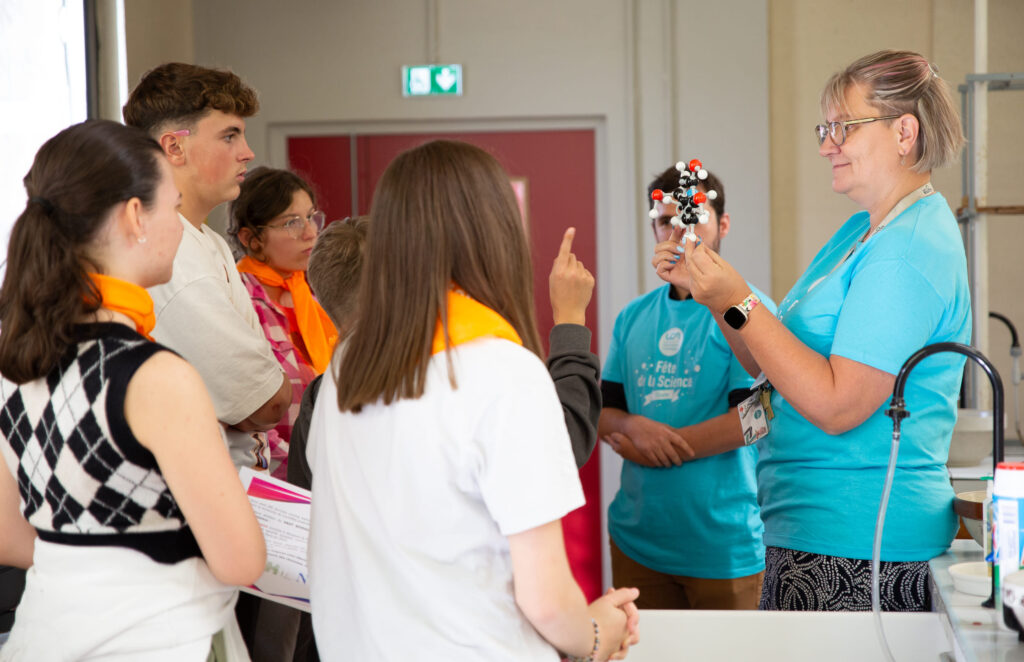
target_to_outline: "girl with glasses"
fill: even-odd
[[[305,273],[314,243],[326,217],[316,206],[315,194],[308,183],[291,171],[261,167],[251,171],[242,184],[239,197],[231,203],[228,233],[245,255],[238,263],[238,269],[251,298],[262,327],[276,357],[292,383],[293,397],[287,414],[268,435],[271,453],[271,473],[283,480],[287,475],[288,444],[303,392],[311,380],[326,369],[338,333],[306,282]]]
[[[768,381],[768,433],[759,440],[758,485],[767,551],[761,609],[870,610],[870,571],[875,523],[889,455],[892,424],[885,412],[898,371],[909,356],[925,345],[946,341],[970,343],[971,320],[965,251],[950,205],[930,184],[931,171],[956,160],[965,141],[948,85],[924,57],[909,51],[882,51],[861,58],[828,79],[820,100],[825,122],[815,129],[819,152],[831,169],[833,191],[846,195],[862,209],[847,220],[820,251],[779,306],[777,318],[762,306],[748,305],[749,286],[732,266],[706,247],[666,242],[657,247],[654,263],[662,277],[670,280],[689,275],[693,296],[715,314],[737,356],[752,375],[763,372]],[[905,398],[914,415],[903,422],[901,447],[887,514],[881,553],[881,603],[884,610],[929,611],[928,560],[945,552],[957,529],[946,465],[965,357],[941,353],[922,364],[908,379]],[[673,265],[669,257],[684,249],[686,258]]]

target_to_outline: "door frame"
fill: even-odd
[[[610,284],[636,283],[636,270],[630,259],[622,259],[623,254],[630,256],[635,255],[635,247],[622,247],[611,226],[608,160],[608,135],[606,118],[602,116],[571,116],[554,118],[446,119],[394,121],[280,122],[270,123],[267,127],[267,151],[269,166],[288,169],[287,142],[290,137],[325,136],[348,136],[353,142],[358,135],[469,132],[502,132],[568,130],[593,130],[595,138],[595,155],[596,267],[606,285],[597,289],[598,313],[597,326],[601,347],[607,347],[622,298]],[[352,174],[353,205],[358,205],[358,194],[355,179],[359,174],[353,162]],[[620,250],[613,252],[612,247],[617,245]]]

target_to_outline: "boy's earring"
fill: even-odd
[[[143,244],[147,242],[147,237],[143,236],[139,236],[138,238],[137,236],[137,241],[139,244]]]

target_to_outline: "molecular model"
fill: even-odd
[[[683,241],[698,242],[693,228],[696,223],[707,224],[710,214],[703,206],[706,201],[716,199],[718,194],[713,190],[709,190],[705,193],[697,189],[698,181],[707,180],[708,173],[699,159],[691,159],[688,164],[681,161],[675,165],[680,174],[679,186],[669,193],[656,188],[651,194],[652,200],[666,204],[671,203],[676,205],[676,213],[671,220],[672,226],[685,228]],[[659,215],[657,208],[651,208],[650,215],[651,219],[657,219]]]

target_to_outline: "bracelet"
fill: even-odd
[[[571,655],[567,658],[569,662],[595,662],[599,648],[600,643],[599,636],[599,628],[595,619],[591,618],[591,620],[594,630],[594,644],[591,653],[585,657],[579,657]]]

